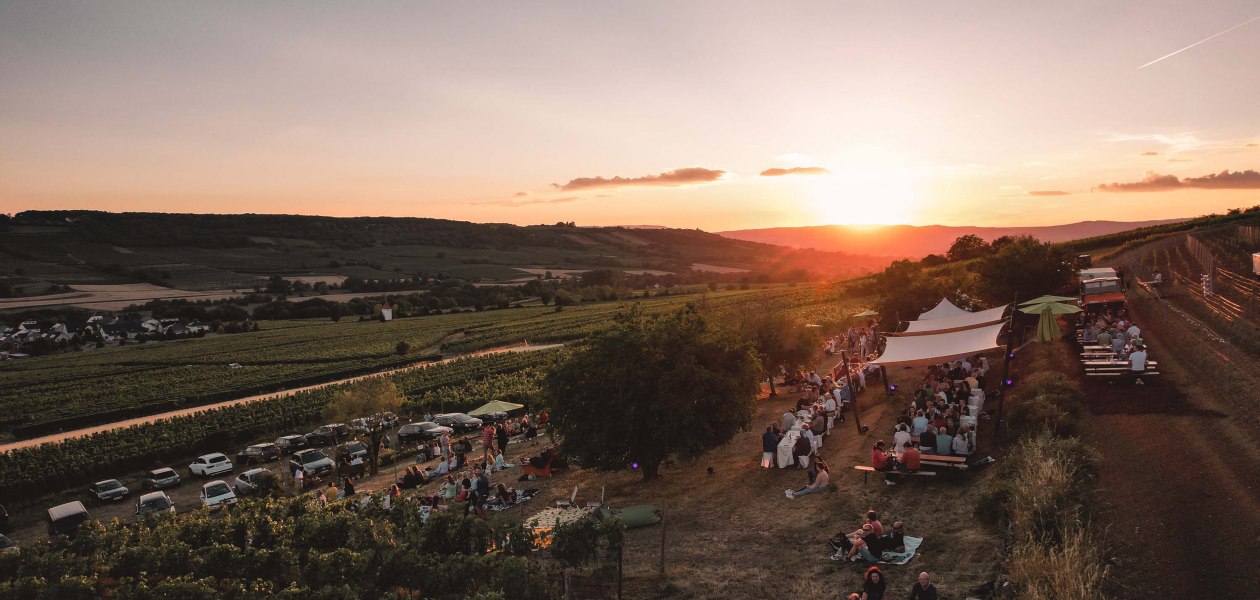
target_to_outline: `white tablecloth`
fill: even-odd
[[[794,464],[793,449],[796,440],[800,435],[799,430],[788,431],[777,447],[776,459],[776,463],[779,468],[786,468]]]

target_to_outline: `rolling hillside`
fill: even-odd
[[[606,269],[647,272],[658,275],[706,273],[731,279],[769,280],[840,279],[876,271],[890,262],[885,258],[829,251],[801,250],[727,238],[698,230],[579,227],[564,224],[523,226],[417,218],[345,218],[279,215],[214,215],[98,212],[92,211],[28,211],[0,221],[0,284],[6,285],[10,295],[44,294],[51,285],[146,283],[184,290],[215,290],[254,287],[271,276],[382,279],[442,274],[474,282],[510,282],[552,271]]]
[[[974,234],[988,241],[1004,236],[1031,235],[1044,242],[1060,242],[1103,235],[1181,221],[1169,220],[1130,222],[1106,221],[1088,221],[1054,226],[1022,227],[926,226],[852,226],[834,225],[756,229],[719,232],[723,237],[800,248],[817,248],[835,251],[885,256],[919,258],[928,254],[946,252],[953,241],[963,235]]]

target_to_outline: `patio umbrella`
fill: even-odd
[[[471,416],[477,416],[485,414],[490,414],[498,412],[508,412],[525,407],[523,405],[509,402],[496,400],[489,402],[482,406],[468,413]]]
[[[868,309],[856,314],[852,316],[857,317],[862,317],[877,316],[878,314],[877,312],[870,309]]]
[[[1024,307],[1018,309],[1022,312],[1028,314],[1041,314],[1043,310],[1048,309],[1055,315],[1064,314],[1072,314],[1081,312],[1083,310],[1076,306],[1054,302],[1046,302],[1038,304]]]
[[[1029,306],[1038,304],[1042,304],[1050,302],[1062,302],[1075,301],[1077,298],[1051,295],[1044,295],[1039,297],[1019,304],[1019,306]]]
[[[1061,331],[1054,316],[1051,305],[1043,305],[1044,307],[1040,315],[1034,339],[1038,342],[1049,342],[1053,341],[1061,336]]]

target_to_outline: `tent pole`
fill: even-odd
[[[1004,403],[1009,375],[1010,363],[1012,358],[1014,337],[1013,321],[1015,312],[1018,305],[1018,293],[1016,293],[1008,321],[1007,334],[1007,342],[1005,350],[1003,374],[1000,384],[998,399],[999,400],[997,425],[997,434],[999,441],[1002,441],[1004,416]]]

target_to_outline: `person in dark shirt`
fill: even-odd
[[[778,435],[775,432],[773,426],[767,428],[766,432],[762,435],[763,453],[762,468],[771,468],[779,441]]]
[[[886,589],[886,582],[882,572],[878,566],[870,566],[864,574],[863,589],[861,600],[883,600]]]
[[[930,582],[930,578],[928,572],[921,572],[918,577],[918,580],[912,588],[909,600],[938,600],[938,595],[935,586]]]

